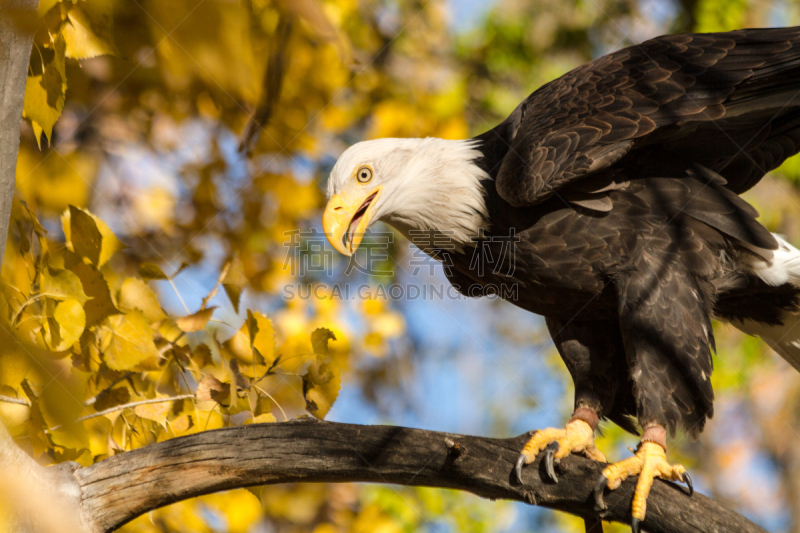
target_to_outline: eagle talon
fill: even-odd
[[[691,478],[688,473],[689,472],[684,472],[683,475],[683,482],[687,485],[688,489],[688,495],[691,497],[694,493],[693,483]]]
[[[543,460],[546,478],[547,477],[557,484],[558,480],[555,470],[554,464],[572,453],[581,453],[596,461],[605,462],[605,456],[594,446],[594,427],[582,419],[574,419],[568,423],[564,429],[548,428],[534,432],[524,447],[516,462],[514,471],[518,482],[522,484],[522,470],[524,466],[531,463],[541,451],[546,452]]]
[[[600,510],[606,510],[607,508],[604,502],[603,495],[604,491],[608,484],[609,480],[602,473],[596,483],[593,491],[595,502],[595,509],[599,511]]]
[[[522,469],[525,462],[527,458],[523,452],[518,458],[516,462],[515,469],[515,473],[517,481],[521,486],[523,484],[522,477]]]
[[[616,490],[627,477],[638,476],[632,502],[632,528],[634,532],[639,532],[639,523],[645,519],[648,496],[655,479],[659,478],[671,481],[686,482],[691,493],[693,491],[693,487],[684,467],[680,465],[670,465],[667,461],[664,447],[660,444],[650,441],[642,441],[639,445],[634,456],[606,467],[603,471],[603,476],[606,480],[609,490]],[[595,489],[595,497],[602,486],[599,481]]]
[[[552,441],[546,448],[546,453],[544,461],[545,465],[545,470],[548,476],[554,483],[558,483],[558,477],[555,472],[554,465],[554,458],[555,454],[559,449],[559,445],[558,441]]]

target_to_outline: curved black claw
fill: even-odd
[[[640,533],[640,520],[637,518],[632,518],[631,525],[631,527],[632,533]]]
[[[526,459],[526,455],[521,453],[517,460],[515,467],[515,473],[517,481],[520,485],[524,484],[522,480],[522,469],[525,463]]]
[[[691,497],[694,492],[693,483],[691,478],[687,472],[683,472],[683,480],[686,484],[687,485],[689,490],[689,494],[687,494]]]
[[[547,475],[554,483],[558,483],[558,478],[555,472],[554,465],[554,454],[558,451],[559,447],[559,443],[557,441],[553,441],[545,448],[546,454],[544,459],[545,463],[545,468]]]
[[[607,509],[603,499],[603,493],[608,484],[608,480],[605,476],[601,474],[595,485],[593,493],[594,495],[596,510],[603,510]]]

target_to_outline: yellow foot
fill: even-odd
[[[628,476],[639,475],[632,503],[632,521],[631,525],[633,533],[639,533],[639,524],[644,519],[646,511],[646,501],[655,478],[657,477],[668,480],[684,482],[688,485],[690,497],[693,493],[693,487],[691,479],[682,465],[671,465],[667,462],[664,448],[660,444],[648,441],[640,443],[633,457],[611,465],[605,468],[594,489],[595,500],[598,508],[605,509],[606,507],[603,501],[603,491],[607,487],[611,490],[617,489]]]
[[[530,464],[541,451],[546,450],[545,465],[547,474],[554,482],[558,482],[553,463],[567,456],[571,453],[582,453],[591,459],[601,462],[606,462],[605,455],[594,446],[594,431],[588,423],[578,418],[568,423],[564,429],[550,428],[536,431],[524,447],[516,463],[515,471],[518,482],[522,484],[522,466]]]

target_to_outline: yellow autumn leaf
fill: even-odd
[[[113,41],[111,31],[113,20],[110,2],[90,2],[74,4],[69,12],[68,23],[64,26],[62,31],[66,44],[66,56],[75,59],[85,59],[107,54],[119,55]]]
[[[177,326],[183,331],[189,333],[204,330],[207,324],[211,318],[216,308],[216,306],[201,310],[193,314],[175,319]]]
[[[252,364],[254,360],[256,364],[269,365],[275,360],[275,331],[270,319],[259,313],[248,310],[248,318],[240,329],[227,343],[234,355],[244,364]]]
[[[405,321],[401,313],[396,312],[386,312],[374,317],[371,317],[370,324],[372,330],[381,335],[388,338],[394,338],[400,336],[405,330]]]
[[[247,283],[247,279],[244,273],[241,261],[238,257],[232,260],[228,271],[222,282],[223,287],[237,313],[239,312],[239,303],[241,294],[244,288]]]
[[[67,251],[65,263],[69,270],[79,278],[84,290],[91,299],[85,303],[84,308],[86,315],[86,326],[90,327],[96,325],[106,318],[119,313],[111,298],[111,294],[107,282],[101,272],[93,265],[84,263],[81,259]]]
[[[122,310],[139,309],[150,322],[159,322],[167,317],[160,305],[159,301],[147,283],[141,279],[135,278],[127,278],[119,289],[118,302]]]
[[[152,280],[165,280],[170,279],[163,271],[159,266],[153,263],[144,263],[139,266],[138,272],[141,277],[145,279]]]
[[[182,330],[177,325],[173,319],[169,318],[163,320],[158,327],[158,331],[165,340],[182,346],[186,345],[186,339]]]
[[[141,418],[143,418],[154,421],[163,426],[165,426],[167,416],[171,408],[171,402],[167,401],[157,402],[138,405],[134,408],[134,413]]]
[[[230,395],[230,384],[226,383],[221,383],[217,378],[210,374],[207,374],[200,382],[197,387],[196,396],[199,401],[208,401],[212,400],[221,403],[227,399]]]
[[[320,419],[324,419],[338,396],[341,385],[340,369],[329,362],[321,365],[311,365],[306,373],[302,378],[304,395],[306,402],[306,408],[311,414]]]
[[[59,213],[66,209],[70,204],[82,205],[89,201],[89,194],[97,172],[98,162],[95,155],[80,151],[63,154],[57,151],[50,151],[44,154],[23,144],[20,148],[17,163],[16,184],[20,197],[48,212]]]
[[[52,136],[53,127],[58,119],[64,106],[65,94],[67,87],[65,73],[65,53],[66,45],[63,37],[59,36],[53,42],[54,55],[52,60],[43,65],[42,75],[28,76],[26,81],[25,94],[23,108],[23,117],[29,120],[37,137],[37,142],[40,142],[41,133],[45,133],[48,143]]]
[[[312,346],[314,353],[318,356],[318,360],[322,360],[329,355],[328,340],[336,340],[336,337],[331,330],[324,328],[319,328],[311,333]]]
[[[98,265],[102,243],[102,237],[93,218],[85,212],[73,206],[69,206],[69,218],[70,226],[69,241],[72,245],[72,249],[78,256],[87,258],[93,264]]]
[[[68,270],[52,269],[48,267],[42,270],[41,285],[41,294],[58,300],[73,299],[83,304],[87,302],[88,298],[84,291],[80,278],[74,273]]]
[[[153,331],[143,313],[134,309],[126,314],[113,316],[108,319],[108,326],[101,344],[101,349],[107,366],[114,370],[131,370],[141,368],[152,368],[156,366],[159,353],[153,340]]]
[[[98,217],[87,210],[70,205],[61,216],[62,227],[67,241],[67,247],[80,256],[89,259],[94,265],[101,267],[117,252],[126,247],[109,228],[107,224]]]
[[[256,332],[251,329],[250,333],[251,345],[264,360],[264,364],[270,365],[274,360],[275,354],[275,333],[274,328],[270,319],[257,312],[251,314],[248,310],[248,318],[254,318],[257,326]],[[248,320],[248,324],[252,326],[253,322]]]
[[[276,420],[275,416],[272,413],[265,413],[260,415],[252,417],[245,421],[245,424],[274,423]]]
[[[54,313],[54,319],[58,323],[60,331],[60,343],[52,348],[57,351],[62,351],[67,349],[78,341],[84,330],[86,322],[86,314],[80,302],[70,298],[59,303],[56,307]]]
[[[187,433],[194,425],[193,416],[188,414],[182,414],[170,422],[169,424],[174,433],[179,436]]]
[[[94,409],[99,412],[115,406],[125,404],[130,401],[130,390],[125,386],[104,390],[98,394],[93,405]]]
[[[265,62],[256,56],[251,37],[250,25],[252,21],[244,4],[236,2],[205,2],[199,3],[194,0],[174,0],[170,2],[152,2],[148,4],[148,12],[159,30],[155,41],[158,45],[156,50],[160,57],[159,63],[165,71],[167,80],[174,86],[189,84],[195,79],[221,89],[226,93],[255,105],[259,100]],[[180,24],[191,15],[192,24]]]
[[[82,424],[72,423],[60,427],[54,430],[49,430],[49,437],[55,445],[78,451],[88,449],[90,445],[88,431]]]

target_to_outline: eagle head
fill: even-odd
[[[357,250],[367,228],[376,221],[383,220],[397,229],[409,239],[411,230],[425,231],[432,230],[450,235],[456,243],[469,243],[485,225],[487,215],[482,180],[489,178],[476,162],[482,155],[473,140],[457,141],[434,138],[414,139],[385,138],[357,143],[343,153],[332,170],[327,187],[328,202],[323,215],[323,227],[329,241],[336,250],[349,257]]]

